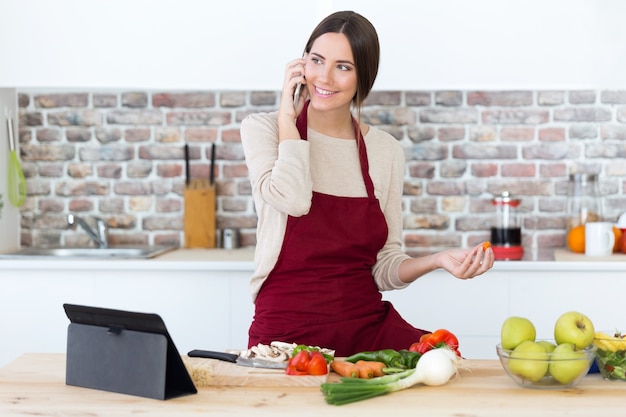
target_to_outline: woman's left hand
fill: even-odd
[[[469,249],[455,249],[444,251],[439,253],[440,260],[442,268],[449,272],[456,277],[460,279],[470,279],[482,274],[488,270],[493,266],[495,258],[492,248],[483,249],[483,243]]]

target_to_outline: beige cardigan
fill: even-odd
[[[308,140],[288,140],[278,144],[277,112],[250,115],[243,120],[241,126],[241,138],[251,181],[253,196],[258,217],[257,242],[255,253],[255,270],[251,278],[250,285],[253,300],[276,262],[281,248],[288,216],[298,217],[307,214],[311,203],[312,191],[333,195],[351,197],[362,197],[367,195],[361,173],[355,141],[328,137],[308,128]],[[373,268],[373,276],[380,290],[402,289],[408,285],[398,279],[398,269],[401,262],[409,257],[401,249],[402,217],[402,197],[405,163],[404,151],[398,141],[386,132],[370,127],[365,139],[369,163],[369,170],[375,189],[375,196],[379,201],[388,225],[389,233],[386,243],[377,256],[377,261]]]

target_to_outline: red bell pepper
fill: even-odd
[[[446,346],[453,350],[459,357],[461,355],[458,349],[459,345],[458,338],[451,332],[445,329],[439,329],[434,332],[425,334],[421,337],[419,341],[412,344],[408,350],[414,352],[418,352],[423,354],[432,349]]]

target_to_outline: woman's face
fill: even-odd
[[[306,58],[305,73],[311,105],[318,110],[331,110],[345,107],[349,109],[352,100],[356,93],[357,85],[357,75],[351,47],[346,36],[341,33],[326,33],[317,38],[314,42]]]

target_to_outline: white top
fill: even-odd
[[[254,300],[264,281],[273,268],[280,253],[288,216],[298,217],[308,213],[313,191],[331,195],[350,197],[367,197],[355,141],[330,137],[308,128],[308,140],[287,140],[278,144],[277,112],[248,115],[241,123],[241,138],[249,171],[253,196],[258,216],[257,239],[254,264],[255,270],[251,279],[251,291]],[[386,243],[379,253],[373,271],[374,278],[380,290],[400,289],[408,286],[398,278],[398,267],[402,261],[409,258],[402,250],[402,199],[405,164],[404,152],[398,141],[386,132],[370,127],[365,139],[369,164],[369,172],[374,185],[375,193],[387,222],[389,233]]]

